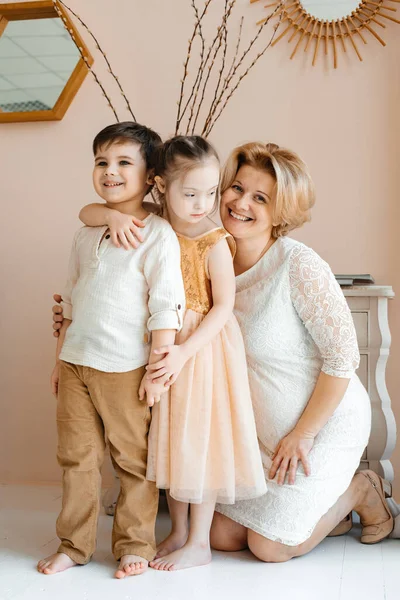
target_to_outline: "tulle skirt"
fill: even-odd
[[[157,488],[168,489],[172,497],[181,502],[200,503],[214,499],[220,503],[231,504],[239,500],[254,498],[262,495],[267,491],[257,438],[249,387],[243,339],[236,318],[232,315],[220,333],[185,364],[177,380],[170,390],[153,409],[149,440],[147,478],[156,482]],[[177,336],[176,344],[183,343],[196,329],[204,318],[202,314],[187,309],[182,330]]]

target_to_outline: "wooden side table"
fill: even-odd
[[[393,467],[390,459],[396,443],[396,425],[386,384],[386,368],[391,342],[391,337],[388,320],[388,301],[395,296],[391,286],[367,285],[363,286],[342,287],[342,289],[351,310],[356,330],[360,354],[360,364],[357,374],[368,392],[371,401],[372,417],[372,424],[370,440],[360,463],[360,469],[372,469],[389,481],[393,481],[394,475]],[[390,504],[395,516],[400,513],[400,507],[391,499]]]

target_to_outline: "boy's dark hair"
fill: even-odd
[[[130,142],[139,144],[141,153],[146,163],[147,169],[152,169],[156,167],[157,155],[162,142],[161,138],[156,132],[149,128],[136,122],[126,121],[109,125],[98,133],[94,139],[93,144],[93,152],[95,156],[101,147],[110,145],[116,143]]]

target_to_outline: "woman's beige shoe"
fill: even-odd
[[[400,514],[395,517],[394,518],[394,527],[392,532],[389,537],[393,539],[400,539]]]
[[[394,526],[394,520],[385,499],[391,497],[392,492],[390,483],[383,479],[372,470],[360,471],[360,474],[367,478],[369,482],[378,496],[376,507],[365,507],[363,511],[363,517],[360,516],[362,528],[361,543],[366,544],[374,544],[379,542],[390,535]],[[382,521],[382,504],[385,510],[386,516]],[[364,514],[368,511],[368,517]]]
[[[349,513],[343,520],[339,522],[337,526],[330,532],[327,537],[335,537],[343,535],[349,532],[352,528],[353,524],[352,513]]]

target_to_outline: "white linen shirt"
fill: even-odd
[[[180,264],[180,249],[178,239],[168,222],[155,215],[149,215],[144,221],[146,227],[143,231],[144,241],[138,248],[127,250],[115,247],[106,233],[107,227],[83,227],[75,233],[69,266],[68,279],[63,295],[64,317],[71,320],[60,355],[61,360],[75,364],[91,367],[104,372],[127,372],[147,364],[150,351],[150,331],[164,329],[181,330],[185,296]]]

